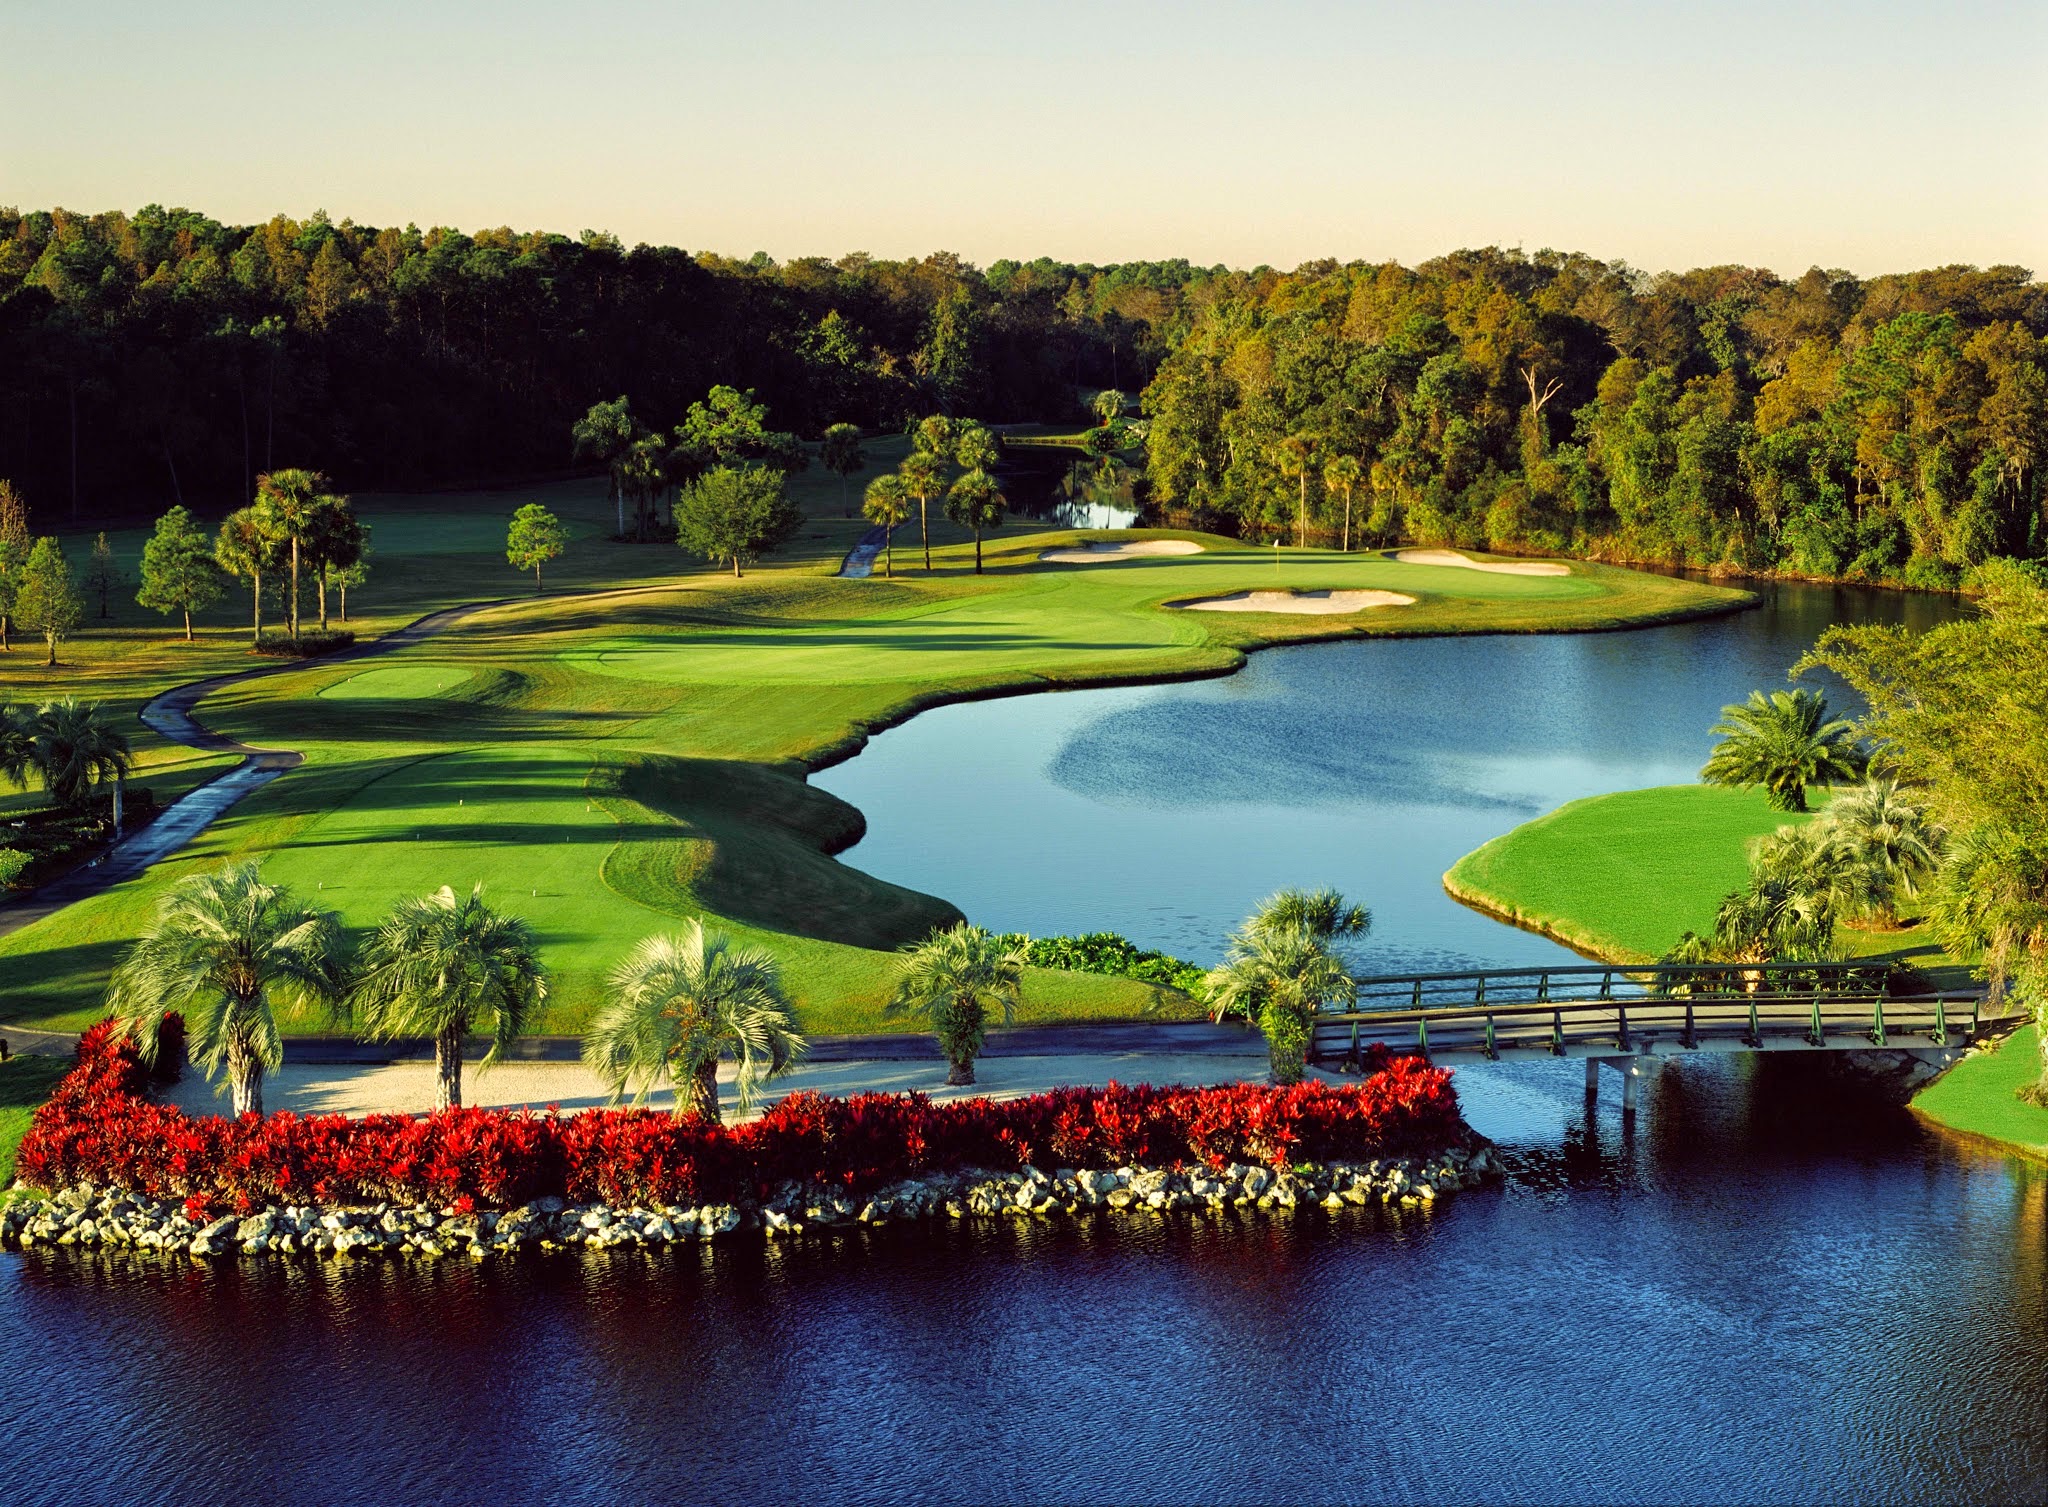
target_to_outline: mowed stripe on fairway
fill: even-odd
[[[638,940],[676,921],[609,890],[600,879],[603,862],[622,834],[618,822],[585,791],[592,757],[577,745],[479,749],[424,757],[364,786],[265,859],[264,873],[335,913],[350,928],[372,928],[402,897],[483,883],[494,907],[529,921],[555,968],[581,973],[605,971]]]
[[[329,700],[362,700],[395,701],[427,699],[455,690],[473,678],[473,671],[460,667],[432,663],[394,665],[367,670],[322,689],[318,694]]]
[[[1037,667],[1054,667],[1115,657],[1129,652],[1172,647],[1190,638],[1176,624],[1076,593],[1071,600],[1034,601],[1029,608],[1008,593],[964,599],[941,610],[905,617],[811,624],[771,623],[697,629],[684,634],[655,631],[603,638],[564,652],[563,661],[574,668],[610,676],[666,683],[758,682],[863,683],[954,680],[1001,672],[1025,656]]]

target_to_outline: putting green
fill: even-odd
[[[441,664],[407,664],[370,669],[328,687],[319,693],[322,697],[337,700],[410,700],[427,699],[454,690],[473,678],[473,672],[467,669]]]
[[[366,785],[303,829],[291,846],[274,851],[264,860],[265,877],[286,884],[354,928],[373,927],[398,899],[450,885],[460,892],[482,881],[494,906],[530,922],[555,969],[603,972],[644,936],[675,925],[675,917],[648,909],[607,889],[599,876],[604,860],[623,835],[618,824],[585,790],[592,763],[589,753],[571,745],[485,748],[417,759]]]

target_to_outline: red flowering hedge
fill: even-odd
[[[691,1204],[760,1194],[785,1179],[815,1179],[859,1192],[910,1176],[968,1168],[1326,1162],[1438,1150],[1456,1142],[1462,1127],[1448,1071],[1380,1053],[1357,1085],[1066,1088],[1018,1100],[934,1103],[922,1094],[790,1095],[751,1124],[729,1127],[642,1110],[601,1110],[574,1115],[466,1108],[429,1115],[192,1117],[141,1097],[149,1078],[131,1046],[103,1023],[80,1039],[79,1063],[35,1116],[16,1161],[21,1178],[47,1189],[88,1182],[186,1202],[192,1210],[248,1209],[268,1203],[421,1203],[511,1207],[545,1195],[618,1206]]]

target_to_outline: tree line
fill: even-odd
[[[1143,395],[1152,503],[1198,523],[1339,542],[1422,542],[1948,588],[1991,557],[2048,555],[2040,464],[2048,439],[2048,291],[2023,269],[1953,267],[1867,280],[1817,268],[1790,282],[1758,269],[1725,266],[1653,278],[1581,255],[1464,251],[1416,266],[1314,263],[1292,273],[1207,279],[1188,294],[1199,306]]]
[[[289,455],[314,455],[349,488],[406,488],[561,470],[572,463],[560,436],[597,393],[626,393],[641,413],[676,412],[715,383],[756,391],[807,437],[836,422],[891,429],[929,411],[1063,417],[1077,388],[1138,385],[1152,371],[1181,316],[1180,289],[1206,274],[1179,261],[1098,268],[1043,260],[977,268],[945,252],[900,262],[856,255],[777,262],[622,243],[606,233],[363,226],[323,215],[234,227],[192,210],[149,206],[133,214],[0,209],[0,466],[43,508],[81,522],[175,503],[200,509],[237,503]]]
[[[347,487],[419,486],[558,470],[596,451],[561,439],[601,392],[636,414],[679,413],[714,385],[772,407],[794,435],[907,427],[928,413],[1062,419],[1088,388],[1143,390],[1147,502],[1180,522],[1339,544],[1415,541],[1945,588],[1991,557],[2048,554],[2040,460],[2048,444],[2048,291],[2020,267],[1949,267],[1863,279],[1817,267],[1793,279],[1738,265],[1656,275],[1577,253],[1464,250],[1416,265],[1313,262],[1286,273],[1160,262],[1097,267],[1042,260],[977,268],[956,257],[747,260],[554,232],[367,227],[323,215],[232,227],[190,210],[149,207],[130,215],[0,209],[0,473],[75,522],[162,505],[236,504],[286,455],[315,455]]]

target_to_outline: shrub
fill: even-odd
[[[33,863],[33,856],[15,848],[0,849],[0,889],[10,888],[17,884]]]
[[[295,638],[286,630],[265,630],[254,644],[252,652],[270,657],[313,658],[332,654],[355,644],[355,633],[346,629],[305,629]]]
[[[1158,951],[1141,949],[1118,933],[1100,932],[1074,936],[1060,936],[1033,939],[1021,934],[1008,934],[1000,940],[1025,947],[1027,960],[1032,966],[1126,977],[1195,995],[1206,973],[1201,967]]]
[[[118,1186],[151,1198],[184,1200],[188,1213],[246,1212],[267,1203],[429,1203],[442,1206],[511,1207],[545,1195],[618,1206],[694,1204],[763,1194],[785,1180],[808,1180],[862,1192],[908,1177],[968,1168],[1257,1163],[1275,1165],[1434,1150],[1455,1142],[1462,1129],[1448,1071],[1377,1050],[1354,1085],[1068,1088],[1003,1103],[978,1098],[937,1105],[922,1094],[790,1095],[755,1122],[737,1127],[643,1110],[595,1110],[576,1115],[457,1108],[429,1115],[192,1117],[140,1097],[148,1079],[132,1045],[105,1022],[81,1038],[78,1065],[37,1113],[17,1159],[21,1176],[40,1187]]]

